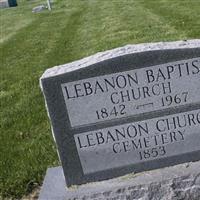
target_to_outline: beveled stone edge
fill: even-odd
[[[186,40],[170,42],[166,42],[148,43],[136,44],[132,45],[128,45],[121,47],[109,50],[103,52],[99,52],[95,54],[81,59],[73,62],[53,67],[46,70],[43,74],[40,79],[43,79],[55,76],[73,71],[77,70],[102,61],[120,56],[142,52],[152,51],[159,50],[180,49],[191,48],[200,48],[200,39],[196,39],[192,40]]]

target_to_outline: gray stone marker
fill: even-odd
[[[0,8],[5,8],[9,7],[9,5],[8,0],[0,0]]]
[[[54,67],[45,71],[40,80],[42,90],[44,94],[49,116],[51,120],[52,127],[64,173],[67,186],[75,185],[117,177],[132,172],[139,172],[173,165],[186,162],[200,160],[200,40],[131,45],[97,54],[69,64]]]
[[[42,11],[46,9],[45,5],[39,5],[41,6],[37,6],[32,9],[33,14],[34,13],[37,13]]]

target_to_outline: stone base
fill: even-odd
[[[65,182],[63,172],[61,167],[49,168],[45,177],[43,185],[40,193],[39,200],[95,200],[155,200],[200,200],[200,161],[196,162],[188,163],[178,165],[161,169],[154,170],[136,174],[130,174],[117,178],[104,181],[86,184],[79,186],[72,186],[71,188],[67,188]]]

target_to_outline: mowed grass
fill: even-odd
[[[97,52],[125,45],[146,42],[181,40],[196,38],[200,38],[200,0],[105,0],[54,0],[53,8],[52,12],[45,11],[36,14],[31,12],[31,8],[47,1],[36,1],[18,0],[19,6],[15,8],[3,9],[0,12],[1,33],[0,44],[1,61],[0,66],[0,120],[1,124],[0,137],[0,198],[6,198],[17,199],[30,192],[35,187],[42,184],[42,181],[47,168],[59,165],[56,148],[51,135],[50,124],[46,112],[43,97],[39,87],[39,78],[47,68],[79,59]]]

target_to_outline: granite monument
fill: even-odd
[[[132,173],[166,167],[187,162],[200,160],[200,40],[167,42],[131,45],[104,52],[64,65],[54,67],[45,71],[40,80],[40,84],[45,97],[46,105],[51,122],[53,134],[56,142],[67,186],[76,185],[109,179]]]

